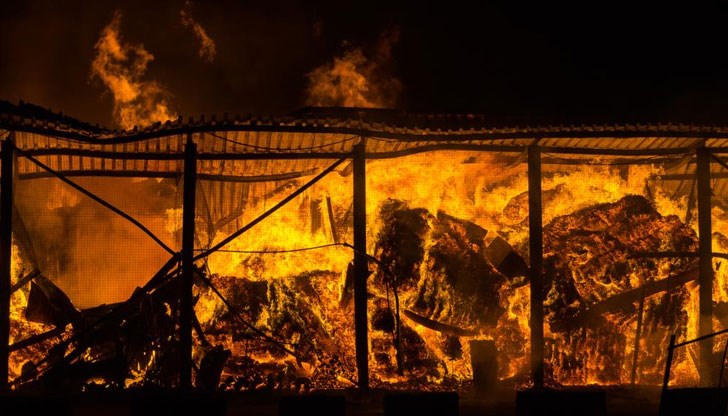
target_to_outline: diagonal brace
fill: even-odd
[[[120,209],[114,206],[100,197],[92,193],[64,176],[38,160],[26,152],[16,147],[15,150],[22,156],[67,184],[90,198],[105,207],[119,215],[134,225],[146,234],[159,245],[170,254],[174,255],[178,254],[174,250],[169,247],[150,230],[130,215],[124,212]]]
[[[338,160],[320,173],[315,177],[259,216],[230,235],[211,248],[195,256],[194,260],[197,261],[210,255],[223,247],[259,223],[292,200],[305,191],[337,167],[347,159],[343,158]]]

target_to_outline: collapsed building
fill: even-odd
[[[456,388],[485,373],[517,385],[660,384],[670,335],[687,339],[711,333],[728,323],[728,276],[721,264],[728,250],[726,200],[728,129],[685,125],[499,127],[476,115],[417,115],[374,109],[309,108],[278,118],[232,117],[181,119],[123,132],[95,126],[28,104],[1,103],[2,175],[0,206],[0,312],[0,379],[13,389],[32,391],[76,391],[93,388],[182,387],[193,385],[207,390],[306,389],[380,386],[423,389]],[[706,383],[714,377],[709,367],[723,346],[705,342],[676,358],[673,383]]]

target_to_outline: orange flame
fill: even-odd
[[[180,18],[183,25],[187,28],[192,30],[200,43],[199,56],[207,62],[212,62],[216,54],[216,47],[215,43],[201,24],[192,17],[191,13],[192,1],[187,1],[184,8],[180,12]]]
[[[114,99],[114,112],[115,120],[121,128],[126,129],[131,128],[136,125],[143,126],[175,118],[175,113],[170,109],[167,99],[168,93],[157,83],[153,81],[143,81],[142,78],[154,56],[141,45],[133,45],[124,42],[120,32],[122,13],[117,10],[109,24],[103,29],[95,46],[97,54],[92,63],[92,78],[97,78],[102,81],[112,94]]]
[[[396,106],[401,88],[401,84],[399,80],[389,74],[388,67],[391,61],[391,52],[393,45],[397,43],[399,36],[397,30],[384,32],[376,46],[373,58],[367,58],[361,48],[351,48],[344,52],[342,56],[336,57],[332,61],[317,68],[307,75],[309,83],[307,90],[306,104],[313,106],[330,106],[376,108],[392,108]]]

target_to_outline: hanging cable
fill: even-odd
[[[290,150],[300,151],[301,150],[314,150],[332,146],[356,140],[358,136],[352,136],[338,141],[330,142],[324,144],[313,146],[291,149],[285,149],[254,145],[233,140],[223,136],[216,134],[212,132],[205,132],[205,133],[218,139],[244,147],[253,149],[257,150],[272,151],[277,151],[284,152]]]
[[[233,253],[250,254],[280,254],[313,250],[337,246],[347,246],[347,243],[331,243],[329,244],[292,249],[270,250],[242,250],[222,249],[216,250],[219,252]],[[206,249],[195,249],[195,251],[206,251]]]

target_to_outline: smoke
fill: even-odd
[[[191,13],[192,1],[187,1],[184,8],[180,12],[181,23],[187,28],[192,30],[200,43],[199,56],[208,62],[213,62],[216,52],[216,46],[213,40],[208,35],[204,28],[192,17]]]
[[[384,32],[380,37],[370,57],[366,56],[361,48],[349,48],[340,57],[336,57],[330,62],[319,67],[307,74],[308,82],[306,104],[313,106],[332,106],[378,108],[392,108],[396,107],[402,89],[401,82],[391,74],[393,48],[399,40],[399,31],[395,29]]]
[[[170,256],[146,235],[126,220],[61,182],[54,179],[37,179],[26,183],[17,189],[15,201],[19,217],[25,225],[28,240],[36,255],[34,259],[28,258],[24,265],[26,270],[36,267],[62,289],[77,307],[84,308],[127,299],[135,288],[147,282]],[[134,181],[124,178],[74,178],[77,183],[133,216],[174,249],[178,248],[174,233],[169,231],[166,211],[177,206],[175,181],[138,180]]]
[[[132,45],[124,42],[120,32],[120,26],[122,15],[120,11],[116,11],[110,23],[103,29],[95,46],[96,55],[92,63],[92,78],[97,78],[103,82],[113,95],[114,101],[114,115],[115,121],[122,129],[128,129],[136,125],[141,126],[150,125],[159,121],[165,121],[176,117],[175,113],[171,111],[167,101],[168,93],[156,82],[142,80],[148,65],[155,57],[141,45]]]

